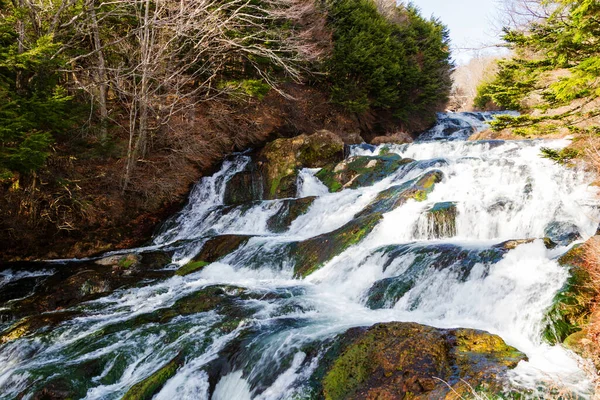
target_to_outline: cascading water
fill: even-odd
[[[237,206],[223,205],[226,182],[250,163],[250,157],[242,154],[224,163],[220,172],[202,180],[192,192],[188,205],[166,224],[150,249],[175,249],[174,263],[164,267],[171,270],[190,261],[209,239],[222,235],[248,235],[239,247],[230,254],[193,274],[173,277],[126,288],[74,307],[73,315],[46,332],[0,344],[0,398],[28,397],[43,385],[67,379],[78,384],[74,398],[99,399],[121,398],[131,387],[166,365],[179,366],[154,399],[269,399],[310,398],[310,380],[318,365],[321,351],[332,338],[350,328],[392,321],[411,321],[443,328],[465,327],[485,330],[500,336],[508,343],[527,354],[529,361],[520,363],[510,376],[515,385],[533,389],[541,379],[559,381],[584,398],[590,395],[590,383],[579,367],[581,361],[561,347],[545,344],[541,338],[543,316],[569,275],[555,260],[569,248],[560,246],[548,251],[541,239],[550,223],[559,222],[576,227],[583,240],[595,234],[600,218],[596,191],[587,185],[594,179],[578,168],[565,168],[540,157],[540,147],[563,148],[569,141],[427,141],[381,147],[353,146],[351,156],[372,156],[384,151],[413,159],[373,185],[331,193],[315,176],[316,170],[303,170],[299,177],[299,197],[317,196],[306,212],[294,219],[286,230],[275,232],[268,223],[290,200],[257,201]],[[443,177],[426,199],[410,199],[400,206],[386,211],[371,232],[303,279],[294,276],[296,244],[339,229],[357,218],[383,192],[435,171],[441,171]],[[19,275],[4,270],[0,286],[26,278],[40,279],[54,271],[46,270]],[[431,220],[436,210],[451,210],[451,220]],[[514,247],[502,247],[503,242],[516,239],[534,239]],[[82,378],[82,371],[92,370],[92,379]],[[474,117],[454,114],[453,119]]]

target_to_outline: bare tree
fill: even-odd
[[[307,2],[300,0],[267,0],[257,4],[244,0],[162,0],[156,1],[120,0],[126,9],[135,10],[135,17],[140,23],[132,37],[115,45],[119,54],[127,54],[130,63],[120,65],[114,69],[111,86],[126,103],[129,113],[129,145],[123,187],[126,191],[136,162],[145,156],[151,136],[174,115],[189,107],[232,89],[228,86],[218,87],[214,84],[228,66],[237,65],[247,73],[251,70],[277,91],[276,75],[269,70],[277,69],[293,80],[299,81],[302,77],[304,62],[319,55],[318,50],[279,29],[265,28],[277,25],[285,20],[300,19],[309,11],[306,6]],[[264,68],[265,59],[274,68]]]
[[[556,8],[556,3],[551,1],[537,0],[497,0],[497,9],[498,16],[496,20],[497,27],[499,31],[504,28],[519,30],[525,30],[531,23],[541,21],[549,17]]]

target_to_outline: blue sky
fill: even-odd
[[[478,48],[500,42],[498,38],[498,28],[493,25],[494,17],[497,13],[497,0],[462,0],[458,1],[446,0],[413,0],[412,2],[421,9],[421,14],[425,17],[435,16],[439,18],[449,27],[454,50],[453,55],[457,62],[464,63],[477,52],[460,50],[460,48]],[[482,53],[494,51],[490,49],[478,51]]]

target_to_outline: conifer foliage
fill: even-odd
[[[448,30],[437,19],[427,20],[421,17],[417,8],[411,5],[394,7],[386,16],[378,12],[376,4],[369,0],[335,0],[330,3],[330,18],[334,33],[334,51],[327,64],[333,85],[332,92],[333,100],[360,114],[372,109],[390,109],[396,117],[406,122],[411,118],[427,117],[434,118],[434,113],[445,106],[451,86],[450,72],[452,67],[450,59]]]
[[[530,22],[522,29],[505,29],[504,40],[515,50],[515,57],[500,62],[499,71],[494,80],[481,86],[474,104],[478,108],[495,107],[506,109],[522,109],[524,100],[531,92],[544,86],[545,73],[559,69],[568,71],[564,77],[544,88],[542,93],[545,103],[544,107],[555,107],[567,104],[577,98],[595,98],[600,96],[600,2],[596,0],[557,0],[553,1],[540,1],[540,5],[553,11],[545,18]]]

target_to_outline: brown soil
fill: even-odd
[[[84,257],[110,250],[139,246],[148,241],[161,221],[182,207],[192,186],[201,176],[213,173],[225,156],[233,152],[258,147],[278,137],[290,137],[323,129],[337,133],[348,145],[408,129],[384,113],[357,118],[329,102],[327,92],[314,87],[289,83],[283,89],[290,98],[283,97],[273,90],[261,101],[246,99],[207,102],[172,120],[169,125],[152,134],[149,156],[138,162],[130,187],[124,194],[121,188],[127,139],[125,132],[113,132],[113,142],[101,148],[92,138],[74,137],[55,148],[46,168],[34,177],[23,177],[12,182],[0,183],[0,261]],[[420,129],[419,123],[415,123],[413,129]]]

